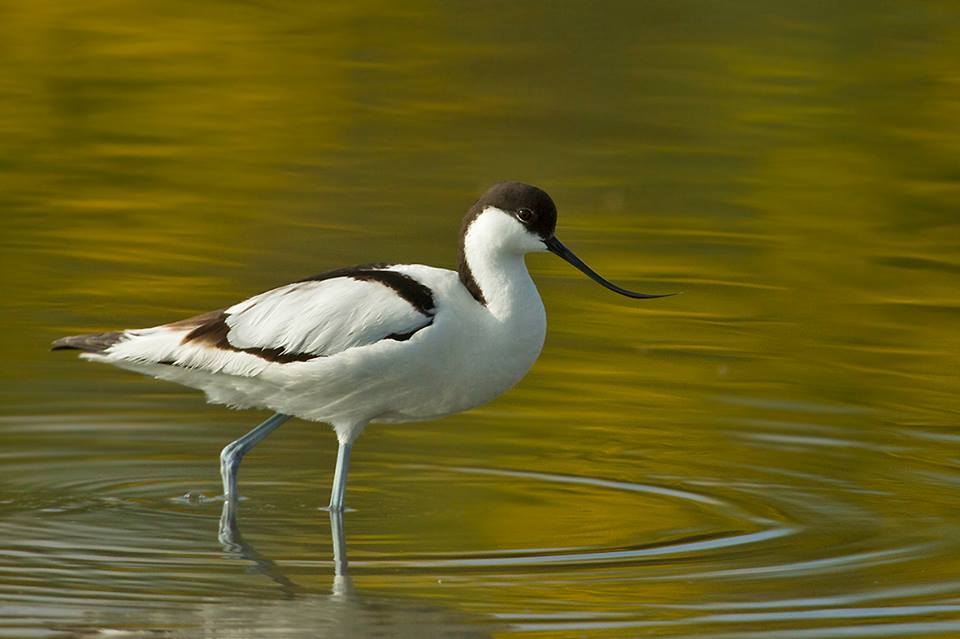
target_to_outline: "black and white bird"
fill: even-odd
[[[228,307],[157,327],[66,337],[54,342],[53,349],[77,349],[85,359],[105,362],[205,391],[208,401],[240,408],[264,408],[276,414],[221,451],[221,467],[224,495],[229,501],[237,498],[237,474],[242,456],[290,417],[331,424],[340,443],[329,509],[342,511],[352,444],[369,422],[424,422],[483,405],[512,387],[526,374],[541,352],[546,332],[545,308],[523,260],[526,253],[551,251],[611,291],[633,298],[665,297],[632,292],[612,284],[593,271],[558,240],[555,234],[557,212],[553,200],[540,188],[517,182],[496,183],[475,202],[462,221],[459,270],[455,271],[416,264],[369,264],[331,271],[261,293]]]

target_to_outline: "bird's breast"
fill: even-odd
[[[395,352],[403,355],[403,362],[397,361],[388,367],[379,369],[395,380],[392,384],[404,392],[391,393],[387,405],[376,421],[410,421],[435,418],[467,410],[491,401],[519,382],[535,362],[543,347],[546,330],[546,318],[542,302],[533,286],[507,306],[494,309],[481,304],[456,282],[457,286],[436,287],[437,310],[431,325],[398,346]]]
[[[452,363],[457,369],[453,376],[461,380],[461,395],[472,405],[478,405],[493,399],[519,382],[536,361],[543,347],[546,331],[546,318],[544,308],[539,296],[531,296],[511,308],[511,312],[500,316],[495,315],[486,310],[477,313],[464,321],[464,325],[469,328],[461,333],[461,348],[456,349],[461,355]]]

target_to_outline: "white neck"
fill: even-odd
[[[460,273],[462,282],[472,276],[482,298],[482,302],[493,316],[501,320],[542,307],[538,292],[524,262],[524,254],[529,248],[518,244],[514,229],[517,225],[503,212],[489,210],[476,218],[470,225],[463,239]]]

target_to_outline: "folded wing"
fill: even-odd
[[[269,365],[308,361],[386,340],[404,341],[431,324],[436,310],[432,291],[411,276],[383,265],[370,265],[334,271],[270,290],[227,308],[173,323],[146,329],[130,330],[98,336],[77,336],[57,341],[54,348],[79,348],[95,359],[122,360],[170,365],[243,375],[255,375]]]

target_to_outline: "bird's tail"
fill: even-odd
[[[95,333],[64,337],[53,342],[51,346],[51,350],[77,350],[90,353],[102,353],[111,346],[122,340],[125,334],[121,331],[113,331],[115,332]]]

